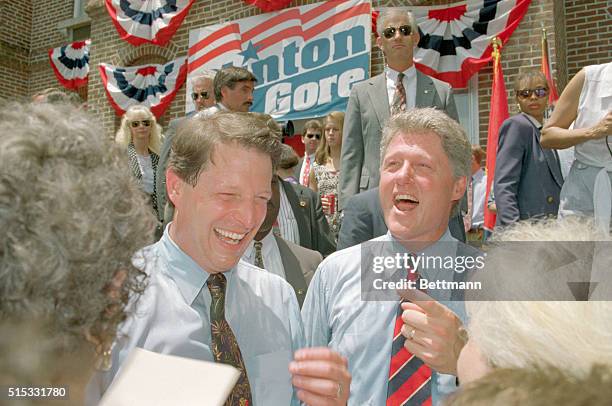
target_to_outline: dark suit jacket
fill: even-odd
[[[523,219],[556,216],[558,209],[560,192],[563,182],[558,156],[554,150],[542,148],[540,144],[540,130],[522,113],[508,118],[500,127],[495,171],[494,188],[495,201],[497,209],[497,220],[496,225],[504,226]]]
[[[322,260],[322,256],[319,252],[305,248],[276,236],[275,237],[281,257],[286,280],[293,288],[301,309],[307,290],[308,286],[318,266]]]
[[[340,250],[369,240],[385,234],[388,229],[385,222],[379,196],[379,188],[377,187],[352,196],[348,201],[343,212],[343,219],[338,238],[337,249]],[[460,241],[465,242],[466,238],[462,218],[460,214],[452,217],[449,221],[449,229],[452,236]]]
[[[174,211],[174,207],[171,202],[167,199],[166,180],[166,171],[173,138],[179,125],[182,121],[187,119],[195,114],[195,112],[191,112],[185,117],[177,118],[170,121],[165,135],[165,139],[161,149],[156,174],[156,193],[158,208],[158,217],[164,228],[166,224],[172,220]]]
[[[390,111],[386,83],[386,75],[383,73],[355,85],[351,91],[344,120],[342,154],[342,173],[339,186],[339,206],[342,211],[345,204],[352,195],[375,187],[379,185],[380,147],[382,129],[389,119]],[[436,79],[432,78],[417,71],[416,107],[434,107],[444,111],[452,118],[458,121],[458,117],[453,96],[449,85]]]
[[[281,184],[286,194],[298,225],[301,246],[318,252],[325,256],[329,255],[337,249],[327,221],[323,212],[321,202],[318,194],[308,188],[281,180]]]

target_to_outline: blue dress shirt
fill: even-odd
[[[209,274],[198,265],[171,240],[167,227],[163,237],[155,244],[142,250],[135,258],[135,264],[145,270],[149,277],[147,289],[137,302],[131,305],[133,312],[120,328],[119,338],[113,347],[113,365],[110,371],[97,374],[88,387],[87,402],[93,405],[110,383],[131,350],[136,347],[160,353],[214,362],[211,350],[210,313],[211,296],[206,283]],[[274,405],[285,406],[298,403],[294,395],[288,366],[296,350],[304,346],[303,328],[298,303],[293,290],[289,284],[279,276],[261,270],[241,260],[235,267],[224,273],[227,279],[225,310],[226,318],[236,337],[245,363],[254,405]]]
[[[362,299],[362,285],[361,260],[363,243],[331,254],[321,263],[309,287],[302,310],[307,346],[328,346],[346,356],[352,377],[350,392],[349,405],[361,406],[368,405],[386,405],[387,387],[393,330],[399,304],[399,298],[395,301],[366,301]],[[456,376],[432,373],[432,399],[434,405],[439,404],[444,396],[455,389]],[[447,230],[440,240],[425,250],[425,255],[455,255],[458,241],[453,238]],[[388,233],[371,241],[382,243],[389,254],[401,251],[403,246]],[[445,300],[450,298],[435,297],[433,293],[434,298],[447,306],[463,319],[465,314],[463,302],[453,302]],[[431,280],[440,279],[453,280],[452,272],[446,275],[436,270],[422,270],[421,277]]]

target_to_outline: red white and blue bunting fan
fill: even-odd
[[[185,81],[187,72],[187,57],[182,57],[163,65],[155,65],[127,67],[116,67],[102,63],[99,67],[103,83],[108,99],[118,115],[122,116],[131,105],[143,105],[149,108],[158,119],[169,106],[179,89]]]
[[[505,44],[526,13],[532,0],[470,0],[443,6],[405,7],[413,12],[419,28],[420,40],[414,55],[415,65],[422,72],[451,84],[454,87],[466,87],[470,77],[491,62],[492,38],[496,36]]]
[[[59,82],[65,87],[69,89],[75,90],[80,87],[87,86],[89,70],[89,48],[91,43],[90,39],[85,41],[79,41],[60,47],[51,49],[48,51],[51,66]]]
[[[146,43],[152,43],[156,45],[163,46],[170,40],[186,16],[195,0],[105,0],[107,10],[121,38],[136,46]]]

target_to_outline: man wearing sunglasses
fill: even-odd
[[[419,41],[418,29],[412,14],[406,10],[388,9],[379,16],[377,23],[377,45],[385,56],[386,65],[383,73],[353,86],[349,99],[344,123],[342,157],[342,175],[340,179],[340,188],[339,205],[342,210],[350,197],[360,192],[377,187],[379,183],[380,150],[381,130],[392,114],[415,107],[433,107],[445,111],[452,119],[459,120],[450,87],[446,84],[416,71],[413,61],[413,52]]]
[[[315,160],[315,153],[320,142],[323,131],[321,124],[318,120],[310,120],[305,123],[301,139],[305,149],[304,153],[304,157],[301,157],[296,168],[295,175],[301,185],[308,187],[308,182],[310,170]]]
[[[173,138],[180,123],[200,111],[214,106],[215,100],[213,86],[213,81],[215,77],[215,72],[211,71],[205,71],[191,79],[191,93],[188,97],[192,100],[195,106],[195,110],[182,117],[171,120],[165,134],[165,139],[161,149],[156,175],[156,193],[158,208],[158,219],[164,225],[171,220],[173,212],[171,207],[166,208],[168,202],[166,190],[166,178],[165,174],[169,155]],[[163,230],[158,230],[160,237]]]

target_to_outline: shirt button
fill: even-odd
[[[550,204],[552,204],[554,202],[554,198],[552,196],[548,196],[547,198],[547,202]]]
[[[297,295],[303,295],[305,293],[303,289],[298,289],[297,293],[299,294]]]

